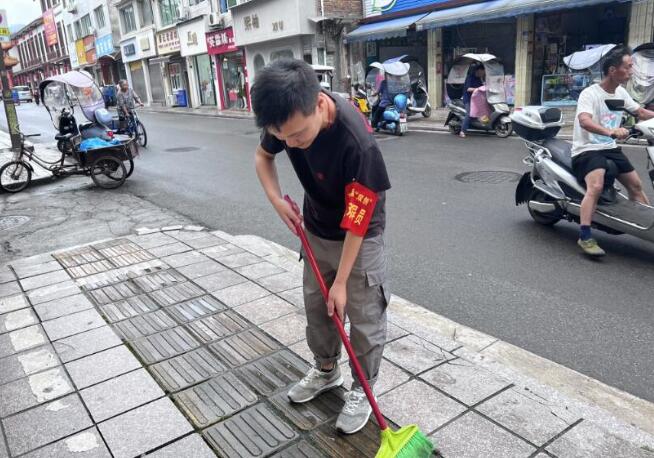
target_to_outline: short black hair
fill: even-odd
[[[251,93],[252,103],[257,126],[262,128],[273,127],[278,129],[292,116],[298,111],[307,116],[313,113],[316,108],[318,98],[321,88],[315,72],[311,66],[303,61],[292,59],[280,59],[271,63],[258,72]]]
[[[630,47],[623,45],[619,45],[621,46],[617,46],[610,51],[603,57],[601,66],[603,75],[608,76],[609,71],[610,67],[618,67],[622,64],[624,56],[629,56],[633,53]]]

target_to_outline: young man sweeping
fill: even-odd
[[[309,266],[305,264],[303,282],[304,298],[307,320],[307,342],[315,358],[315,364],[300,381],[289,390],[288,397],[292,402],[301,403],[310,401],[322,393],[344,384],[338,364],[342,344],[330,316],[334,313],[349,317],[351,342],[371,386],[376,382],[386,338],[386,308],[390,297],[386,283],[386,264],[383,235],[385,226],[385,192],[390,185],[382,155],[364,119],[351,105],[341,98],[321,89],[315,73],[308,64],[297,60],[277,60],[258,72],[252,91],[252,102],[258,126],[263,128],[262,139],[255,156],[256,170],[267,197],[281,218],[294,233],[298,216],[283,198],[275,165],[275,155],[285,149],[305,192],[303,207],[304,223],[321,272],[330,288],[327,305]],[[352,434],[364,427],[372,411],[362,389],[355,380],[335,426],[342,433]]]

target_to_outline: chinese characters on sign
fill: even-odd
[[[11,33],[10,32],[8,25],[6,10],[0,8],[0,42],[9,42]]]
[[[206,34],[207,50],[209,54],[222,54],[235,51],[237,50],[234,41],[233,29],[231,27],[224,29],[211,32]]]
[[[340,227],[345,230],[352,232],[354,235],[365,236],[378,198],[375,192],[357,182],[353,182],[345,187],[345,212]]]
[[[96,57],[98,58],[103,56],[112,54],[114,50],[112,38],[112,34],[110,33],[96,39],[95,41]]]
[[[176,29],[171,29],[166,31],[158,33],[156,38],[157,42],[157,50],[160,55],[165,54],[176,52],[180,50],[180,43],[178,34]]]
[[[284,22],[285,21],[281,20],[272,23],[273,32],[283,31],[284,29]]]
[[[245,30],[249,31],[253,29],[259,29],[260,23],[259,24],[259,19],[257,14],[254,14],[246,16],[243,18]]]
[[[42,18],[44,26],[45,34],[45,41],[48,46],[52,46],[58,43],[57,27],[55,21],[53,10],[49,9],[43,14]]]

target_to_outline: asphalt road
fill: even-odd
[[[391,291],[453,320],[499,338],[649,401],[654,401],[654,359],[651,352],[654,345],[654,246],[629,236],[611,236],[595,231],[597,239],[610,255],[596,263],[582,256],[576,246],[577,226],[563,222],[549,229],[532,222],[525,208],[514,205],[515,175],[526,171],[520,160],[526,154],[521,141],[474,134],[464,140],[445,134],[410,131],[403,137],[379,137],[393,187],[387,195],[387,236]],[[165,114],[145,113],[141,117],[148,130],[149,144],[124,188],[155,204],[177,211],[205,225],[236,234],[255,234],[297,249],[298,243],[281,223],[263,195],[254,172],[253,155],[260,134],[251,121]],[[50,141],[55,133],[43,108],[29,104],[18,107],[23,132],[44,131],[43,141]],[[302,191],[285,156],[280,154],[278,164],[284,191],[300,200]],[[625,148],[643,178],[647,158],[642,148]],[[505,172],[477,182],[475,174],[456,178],[461,174],[481,171]],[[652,187],[646,182],[646,191],[652,196]]]

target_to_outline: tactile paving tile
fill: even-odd
[[[147,261],[154,259],[154,256],[146,251],[142,250],[115,256],[110,258],[110,261],[117,267],[123,267]]]
[[[123,300],[133,296],[136,296],[144,292],[135,284],[130,280],[107,286],[94,290],[88,292],[88,293],[97,305],[102,305]]]
[[[322,394],[312,401],[300,404],[294,404],[289,401],[287,395],[287,390],[279,393],[269,399],[275,408],[284,414],[284,416],[298,428],[306,431],[314,429],[320,425],[336,417],[340,412],[344,403],[343,398],[345,391],[341,389],[335,389]]]
[[[299,436],[287,423],[272,412],[269,408],[262,404],[258,404],[238,414],[207,429],[203,432],[204,436],[221,457],[264,457],[282,448]]]
[[[306,440],[302,440],[271,456],[271,458],[327,458],[329,457],[307,441]]]
[[[339,435],[332,424],[326,424],[320,427],[313,432],[312,437],[315,440],[317,447],[324,451],[327,456],[334,458],[369,457],[375,456],[380,446],[379,431],[378,425],[371,420],[364,426],[364,428],[355,434],[349,435]]]
[[[65,268],[75,267],[84,264],[104,260],[103,256],[91,247],[83,247],[81,248],[53,255]]]
[[[173,395],[174,399],[194,425],[200,428],[205,428],[257,402],[258,396],[232,373],[227,373]]]
[[[120,268],[113,268],[108,271],[81,278],[76,280],[77,284],[86,290],[92,290],[128,280],[133,278],[162,270],[165,268],[163,262],[157,259],[133,265]]]
[[[127,239],[117,239],[105,243],[94,245],[94,248],[98,250],[101,254],[108,258],[110,258],[136,252],[143,250],[139,246]]]
[[[168,307],[167,310],[178,322],[183,323],[189,322],[227,309],[227,307],[214,297],[209,295],[200,297]]]
[[[237,369],[236,372],[241,379],[245,381],[259,394],[267,397],[279,390],[286,387],[302,378],[308,369],[309,366],[297,356],[287,350],[280,351],[282,352],[267,356],[259,360]]]
[[[210,348],[224,364],[231,368],[240,366],[259,358],[270,354],[280,349],[279,344],[267,335],[258,329],[251,329],[246,331],[221,340],[210,345]]]
[[[67,272],[74,278],[81,278],[86,276],[93,275],[98,273],[105,272],[114,268],[114,266],[107,260],[102,260],[84,264],[77,266],[66,268]]]
[[[163,310],[158,310],[153,312],[137,316],[114,324],[115,331],[125,340],[133,340],[142,337],[148,336],[176,326],[178,324]]]
[[[204,343],[210,343],[224,338],[245,330],[251,325],[236,313],[230,310],[228,310],[183,325],[193,332],[194,335]]]
[[[196,285],[190,282],[187,282],[174,285],[160,290],[154,291],[148,294],[162,307],[170,306],[180,302],[186,301],[195,297],[201,296],[206,294],[206,292]]]
[[[144,292],[150,292],[168,287],[180,283],[187,281],[187,279],[181,274],[173,269],[170,269],[134,278],[133,280]]]
[[[206,348],[200,348],[198,349],[157,364],[150,366],[150,370],[155,377],[167,392],[176,392],[206,380],[225,371],[226,367]]]
[[[140,295],[125,299],[125,300],[103,305],[99,307],[101,312],[109,322],[117,322],[159,309],[159,305],[152,299],[146,295]]]
[[[153,335],[135,340],[129,343],[146,364],[153,364],[189,351],[200,346],[199,342],[187,331],[181,327],[175,327]]]

